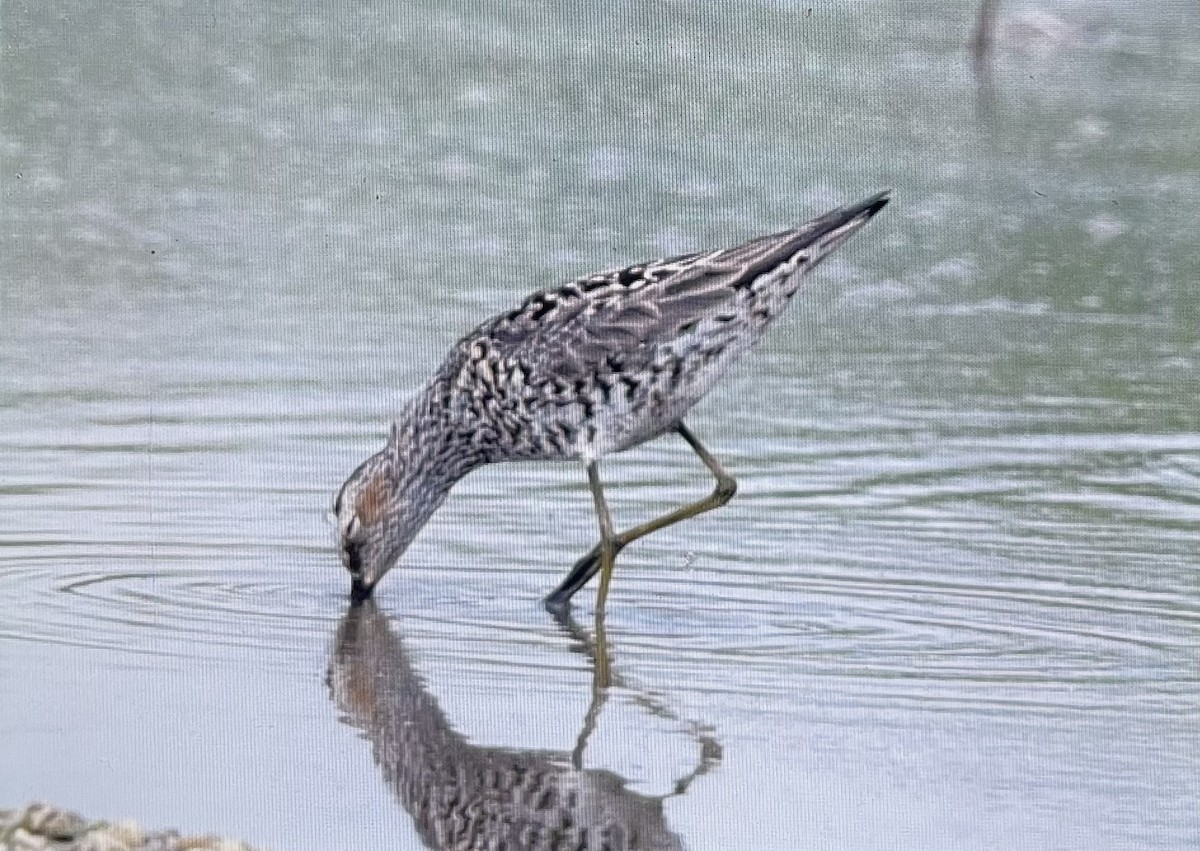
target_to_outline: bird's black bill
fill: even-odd
[[[366,583],[358,576],[354,576],[352,580],[350,597],[352,604],[359,604],[371,599],[375,585]]]
[[[358,545],[350,541],[344,541],[342,546],[343,550],[343,561],[346,567],[350,571],[352,578],[351,591],[350,596],[352,603],[360,603],[370,598],[373,592],[374,585],[364,582],[361,576],[361,558]]]

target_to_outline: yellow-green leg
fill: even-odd
[[[597,598],[596,612],[598,619],[603,614],[615,560],[616,550],[610,514],[599,477],[598,461],[591,461],[587,467],[588,481],[593,497],[599,524],[601,539],[598,545],[600,551],[599,568],[601,575],[600,585]]]
[[[588,464],[588,477],[600,523],[601,541],[586,555],[577,562],[562,583],[546,598],[545,605],[552,611],[560,611],[567,606],[571,597],[597,573],[602,573],[597,603],[597,614],[603,613],[616,555],[626,546],[636,540],[661,529],[726,504],[736,492],[736,481],[681,422],[675,430],[690,446],[716,479],[714,490],[706,497],[613,536],[610,516],[600,485],[597,462]]]

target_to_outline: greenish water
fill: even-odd
[[[338,653],[347,586],[325,518],[335,487],[383,438],[390,415],[466,329],[535,288],[623,262],[738,241],[890,187],[894,203],[820,270],[779,327],[689,418],[742,485],[728,508],[658,535],[622,554],[607,621],[616,684],[594,720],[581,775],[647,813],[688,848],[1195,849],[1200,831],[1200,265],[1195,246],[1200,214],[1200,11],[1193,2],[1007,4],[991,70],[976,74],[964,52],[975,10],[968,4],[610,4],[558,13],[530,4],[246,8],[232,4],[3,4],[0,27],[0,623],[0,806],[40,797],[92,814],[226,833],[281,848],[420,847],[422,840],[377,754],[401,695],[431,695],[465,748],[567,766],[593,700],[587,637],[553,622],[538,604],[596,534],[582,470],[570,465],[499,466],[468,478],[381,587],[374,650]],[[612,459],[605,472],[620,525],[700,495],[709,482],[685,446],[669,438]]]

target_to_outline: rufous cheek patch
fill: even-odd
[[[362,492],[358,499],[355,512],[361,524],[365,526],[374,524],[383,513],[386,502],[387,488],[383,477],[376,475]]]

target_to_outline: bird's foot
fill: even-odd
[[[552,614],[561,615],[569,611],[571,598],[599,572],[602,559],[602,546],[597,544],[574,564],[566,576],[556,589],[547,596],[543,602],[546,610]],[[615,551],[619,552],[621,546],[617,546]]]

